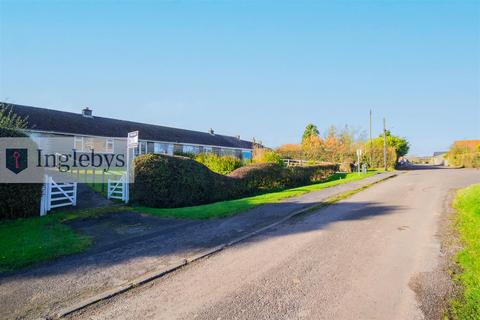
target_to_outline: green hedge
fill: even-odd
[[[39,215],[40,202],[42,191],[42,184],[16,184],[0,183],[0,219],[22,218],[26,217]],[[26,137],[26,135],[20,132],[11,129],[1,128],[0,126],[0,137]]]
[[[242,167],[242,162],[239,158],[230,155],[220,156],[213,153],[201,153],[196,155],[194,159],[199,162],[203,164],[213,172],[225,175],[228,174],[238,168]]]
[[[135,181],[132,191],[132,200],[147,206],[154,207],[176,207],[193,205],[212,202],[228,198],[230,190],[234,187],[234,181],[222,175],[214,173],[205,166],[191,159],[184,157],[150,154],[146,154],[135,159]]]
[[[254,164],[239,168],[226,176],[213,172],[201,163],[188,158],[156,154],[146,154],[135,159],[135,181],[132,191],[132,201],[150,207],[167,208],[189,206],[239,198],[256,194],[261,192],[299,186],[321,181],[327,178],[338,169],[335,165],[300,167],[286,168],[276,163],[266,163]]]
[[[229,176],[237,179],[239,184],[242,184],[246,194],[266,190],[273,190],[306,185],[316,182],[323,181],[338,170],[338,166],[334,165],[320,165],[289,167],[285,167],[276,163],[258,163],[243,167],[232,172]]]
[[[240,184],[245,194],[251,193],[255,193],[255,191],[272,190],[284,188],[287,184],[288,174],[284,167],[276,163],[254,163],[236,170],[229,174],[229,177],[237,179],[237,183]]]

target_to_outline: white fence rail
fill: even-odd
[[[45,175],[45,182],[43,186],[41,202],[40,215],[46,215],[49,210],[56,208],[66,206],[76,206],[77,200],[77,182],[61,183],[55,182],[51,176]]]
[[[107,191],[108,191],[107,195],[108,199],[116,199],[124,201],[126,203],[128,203],[128,186],[126,176],[126,174],[123,174],[120,179],[112,179],[108,178],[108,186]]]
[[[308,162],[303,160],[289,159],[282,159],[286,166],[302,166],[306,164]]]
[[[332,163],[326,162],[309,160],[291,159],[282,159],[282,160],[286,166],[290,167],[295,166],[299,166],[318,165],[325,165],[330,164]]]

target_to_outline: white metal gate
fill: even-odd
[[[110,199],[118,199],[123,201],[127,203],[128,201],[128,187],[126,174],[123,174],[120,179],[115,180],[108,178],[108,186],[107,190],[108,190],[107,198]]]
[[[61,183],[55,182],[51,176],[45,175],[45,182],[43,188],[41,202],[40,215],[46,215],[49,210],[59,207],[68,206],[76,206],[77,200],[77,182]]]

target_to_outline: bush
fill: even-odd
[[[348,161],[347,161],[340,163],[340,171],[343,172],[350,173],[354,171],[355,167],[355,166],[352,162]]]
[[[255,163],[238,169],[229,174],[229,177],[236,178],[242,184],[241,189],[245,190],[245,193],[252,193],[264,190],[270,190],[284,188],[287,184],[288,177],[287,176],[288,172],[284,167],[276,163]]]
[[[199,153],[194,159],[198,162],[203,164],[213,172],[225,175],[229,173],[242,166],[242,161],[238,158],[234,156],[227,155],[223,156],[219,156],[215,154],[211,153]]]
[[[337,165],[318,165],[314,166],[286,168],[281,165],[273,163],[266,163],[254,164],[237,169],[227,176],[215,173],[199,162],[187,158],[165,155],[147,154],[135,158],[135,183],[132,189],[132,201],[151,207],[160,207],[165,208],[189,206],[239,198],[267,191],[304,185],[314,182],[318,182],[327,178],[337,170]]]
[[[315,182],[319,182],[327,178],[332,174],[336,172],[338,168],[336,165],[317,165],[301,167],[300,166],[287,168],[275,163],[260,163],[243,167],[232,172],[229,176],[240,180],[243,185],[243,188],[248,191],[256,190],[256,191],[281,189],[289,187],[293,187],[305,185]]]
[[[132,191],[132,200],[151,207],[175,207],[188,206],[212,202],[225,199],[233,195],[234,189],[234,180],[211,171],[205,166],[189,158],[154,154],[146,154],[135,159],[135,182]]]
[[[378,140],[374,140],[372,144],[368,143],[362,156],[362,162],[369,163],[370,168],[384,168],[384,160],[383,141],[376,139]],[[394,147],[387,147],[387,168],[395,168],[397,161],[397,154]]]
[[[295,159],[303,159],[304,155],[303,154],[302,145],[294,144],[286,144],[277,148],[276,151],[282,158]]]
[[[282,165],[283,165],[283,161],[281,155],[274,151],[269,149],[263,148],[255,148],[253,152],[253,163],[276,163]]]
[[[454,144],[448,152],[446,157],[449,165],[454,166],[470,168],[480,168],[480,153],[479,149],[480,145],[479,144],[476,148],[472,147],[471,148],[459,146]]]
[[[0,183],[0,219],[22,218],[39,215],[40,200],[42,193],[42,184],[16,184]],[[13,129],[8,129],[0,127],[0,137],[26,137],[26,135]]]
[[[289,172],[288,174],[287,187],[292,187],[306,185],[311,183],[320,182],[326,179],[335,173],[339,169],[338,165],[334,164],[327,164],[323,165],[314,165],[301,167],[299,166],[286,168]]]

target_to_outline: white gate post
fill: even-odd
[[[129,178],[130,172],[127,171],[126,176],[125,174],[124,185],[124,191],[123,189],[124,197],[124,201],[127,205],[129,201]]]
[[[76,206],[77,204],[77,182],[73,182],[73,203],[72,201],[73,206]]]
[[[48,180],[47,175],[44,175],[44,181],[42,187],[42,193],[40,207],[40,216],[45,216],[47,212],[46,208],[47,204],[47,188]]]
[[[47,186],[47,211],[50,211],[51,209],[51,198],[53,179],[50,175],[47,180],[48,181]]]

